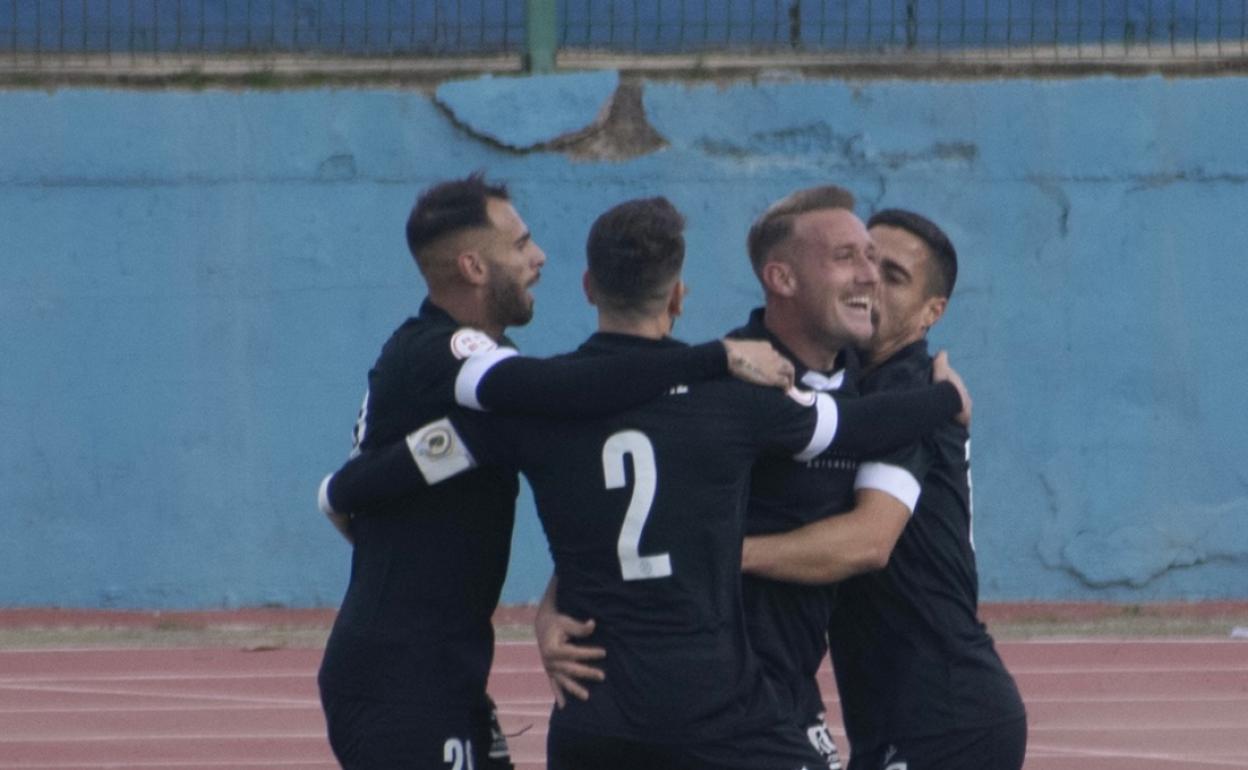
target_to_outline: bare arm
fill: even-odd
[[[857,574],[880,569],[886,566],[896,543],[912,514],[906,504],[892,495],[876,489],[858,489],[855,508],[844,514],[831,516],[784,533],[746,537],[743,549],[743,571],[776,580],[809,584],[825,584],[839,581]]]
[[[778,387],[785,390],[794,384],[795,371],[791,362],[777,351],[769,342],[760,340],[741,340],[726,338],[721,340],[726,349],[729,372],[737,378],[757,385]]]

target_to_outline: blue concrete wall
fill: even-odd
[[[366,370],[392,327],[417,306],[423,290],[403,243],[402,224],[415,192],[433,181],[482,167],[511,182],[517,203],[550,259],[538,292],[538,319],[515,335],[527,350],[544,354],[571,347],[594,326],[579,289],[584,236],[594,215],[623,198],[664,192],[689,214],[689,311],[679,331],[690,340],[713,336],[738,323],[760,297],[742,248],[747,224],[769,202],[795,187],[833,180],[857,191],[863,215],[887,204],[917,208],[946,226],[964,257],[952,310],[936,332],[975,391],[976,528],[984,596],[991,599],[1143,600],[1248,597],[1248,414],[1241,403],[1248,368],[1247,326],[1248,148],[1241,139],[1248,98],[1246,79],[1097,79],[940,83],[804,81],[726,84],[645,83],[643,105],[666,147],[633,160],[594,160],[505,145],[526,103],[452,118],[474,88],[496,95],[498,80],[446,87],[447,112],[434,94],[384,90],[145,92],[78,90],[0,92],[0,577],[0,606],[197,608],[264,604],[335,605],[346,582],[349,551],[314,509],[315,484],[344,457]],[[541,536],[525,503],[505,600],[535,599],[549,569]],[[593,99],[551,97],[551,133],[594,120]],[[530,92],[603,91],[601,77],[529,81]]]

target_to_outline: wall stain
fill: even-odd
[[[515,156],[555,152],[562,153],[575,160],[623,160],[646,155],[668,146],[668,142],[648,121],[642,99],[643,86],[640,81],[622,79],[594,121],[588,127],[527,147],[519,147],[502,142],[496,138],[478,131],[457,117],[454,112],[440,102],[435,102],[438,109],[458,128],[475,139],[494,148]]]

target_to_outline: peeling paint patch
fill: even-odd
[[[612,96],[603,116],[595,125],[578,135],[551,143],[550,149],[562,151],[579,160],[621,160],[645,155],[667,146],[667,140],[653,128],[645,115],[641,83],[622,82]]]
[[[1134,176],[1137,182],[1128,192],[1139,192],[1160,189],[1176,184],[1190,183],[1209,184],[1226,184],[1238,186],[1248,184],[1248,174],[1224,173],[1210,174],[1200,167],[1187,171],[1181,171]]]
[[[881,153],[881,159],[889,168],[894,170],[911,165],[931,163],[953,163],[965,165],[972,165],[979,158],[979,146],[973,142],[937,142],[924,151],[914,152]]]
[[[1118,585],[1140,588],[1170,571],[1216,561],[1248,562],[1248,529],[1242,525],[1248,515],[1248,498],[1217,506],[1195,506],[1162,512],[1152,516],[1150,524],[1135,524],[1106,532],[1084,530],[1073,533],[1061,548],[1060,557],[1064,567],[1089,586],[1099,588]]]
[[[1069,235],[1069,219],[1072,208],[1070,198],[1061,186],[1052,179],[1032,176],[1029,180],[1058,206],[1058,232],[1063,239]]]
[[[771,131],[755,132],[738,141],[726,139],[699,139],[694,146],[709,155],[737,159],[774,156],[786,157],[820,155],[837,155],[854,165],[863,164],[866,160],[862,133],[841,134],[833,130],[827,123],[820,121]]]
[[[520,77],[496,77],[488,75],[471,80],[449,82],[440,86],[435,93],[435,101],[449,113],[456,122],[474,134],[512,150],[526,151],[584,131],[601,117],[620,83],[617,72],[589,72]]]
[[[338,153],[328,157],[319,164],[316,175],[319,180],[326,181],[340,181],[353,179],[357,175],[357,170],[354,156],[349,153]]]

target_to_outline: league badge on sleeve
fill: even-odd
[[[484,332],[473,328],[466,327],[458,330],[451,337],[450,345],[452,353],[459,359],[464,359],[497,348],[497,343]]]

